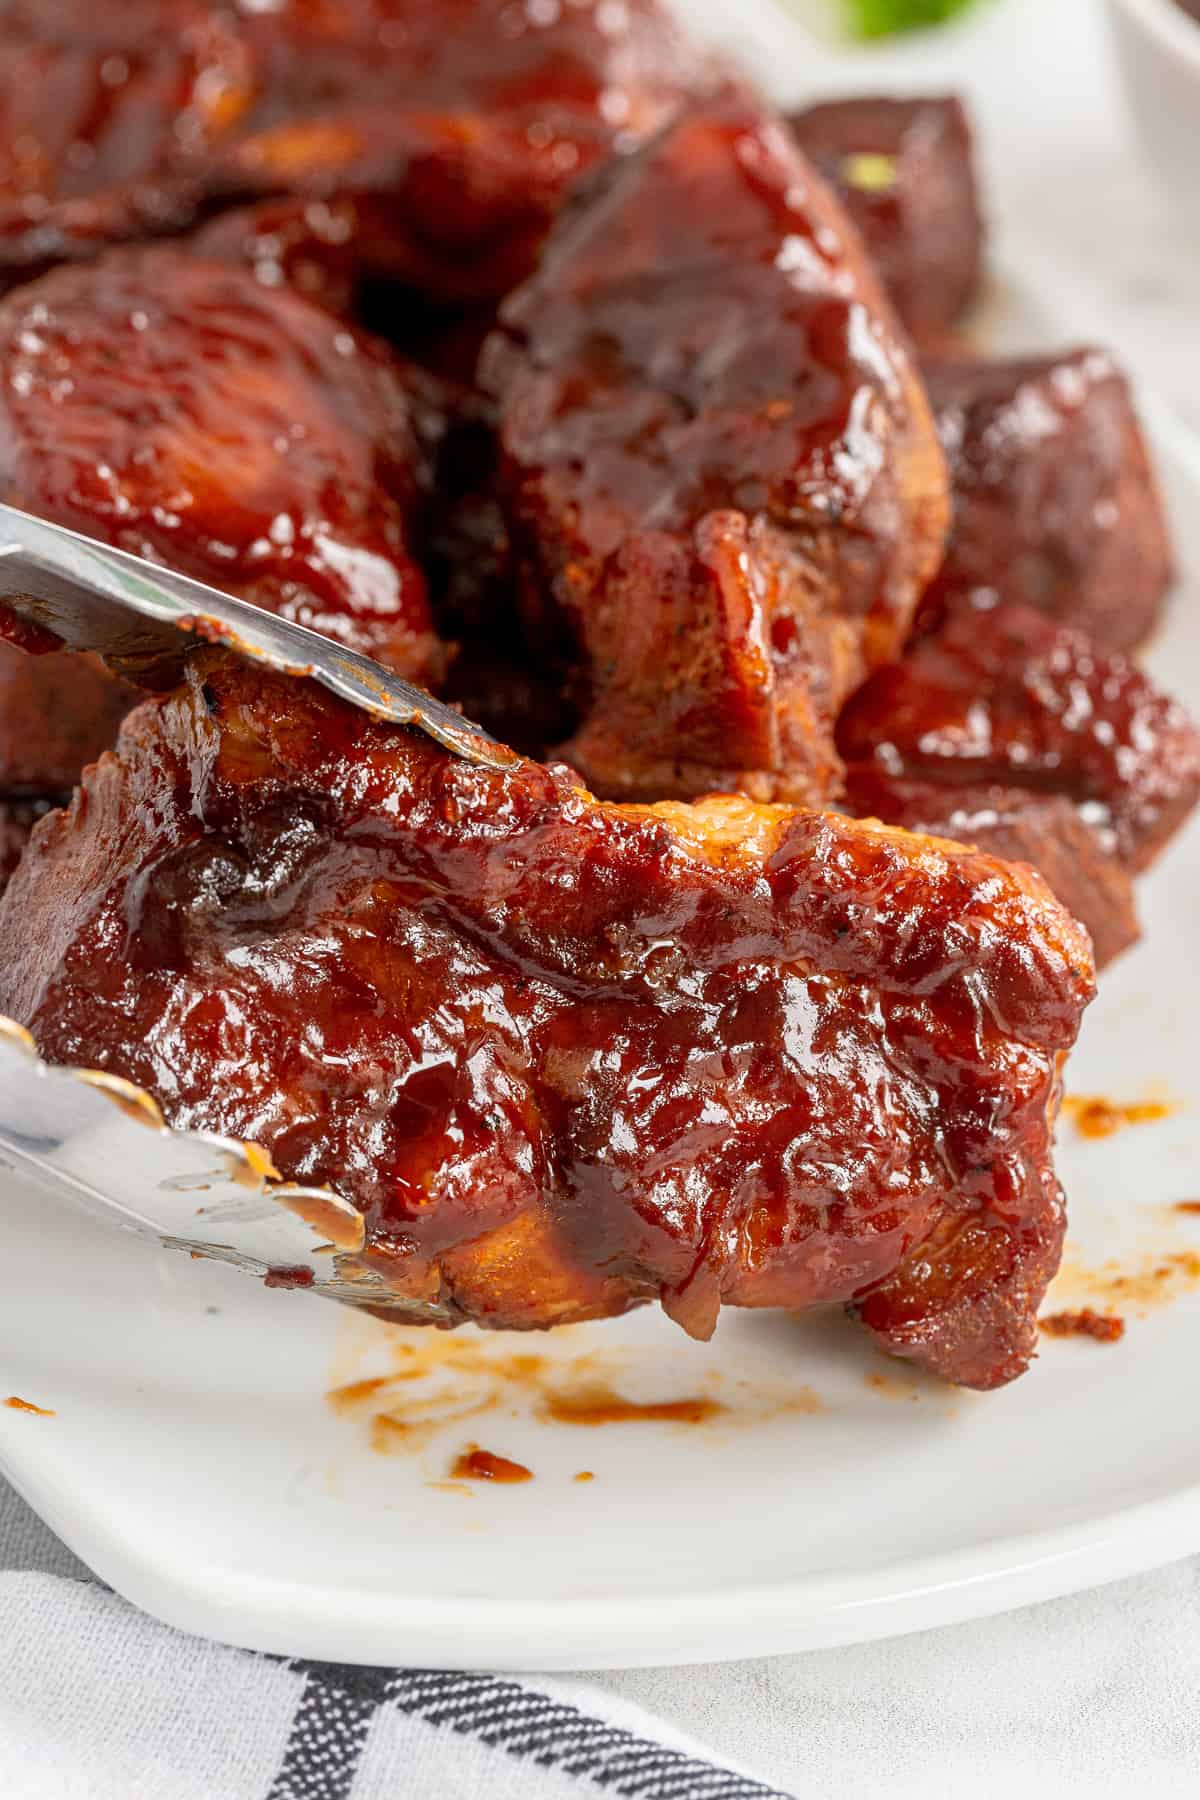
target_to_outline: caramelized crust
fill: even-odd
[[[849,812],[909,830],[957,840],[1005,860],[1024,862],[1036,868],[1069,912],[1086,926],[1091,938],[1097,967],[1102,969],[1141,937],[1132,879],[1071,801],[1062,796],[994,785],[972,786],[892,776],[874,762],[847,767],[844,802]]]
[[[1059,1065],[1094,987],[1087,940],[1034,874],[935,840],[736,798],[629,808],[597,803],[562,770],[518,761],[502,774],[459,763],[418,733],[382,726],[312,687],[206,651],[181,694],[137,708],[68,810],[42,823],[0,910],[0,1008],[28,1024],[52,1060],[106,1067],[150,1088],[172,1122],[258,1140],[286,1175],[338,1185],[368,1212],[371,1259],[391,1280],[401,1316],[522,1328],[612,1313],[654,1296],[693,1334],[708,1335],[721,1304],[799,1307],[826,1300],[855,1304],[887,1346],[959,1382],[990,1387],[1020,1372],[1034,1349],[1036,1304],[1059,1256],[1063,1210],[1049,1155]]]
[[[977,293],[983,260],[983,231],[970,128],[962,103],[956,98],[913,98],[855,97],[818,104],[792,116],[789,123],[800,146],[830,183],[858,230],[903,323],[918,340],[936,341],[953,327]]]
[[[259,84],[254,58],[234,8],[191,0],[11,0],[0,16],[0,285],[24,279],[59,261],[87,257],[112,244],[179,230],[194,220],[204,200],[206,167],[229,135],[246,123]]]
[[[485,347],[481,373],[500,404],[504,486],[523,576],[529,638],[571,669],[584,721],[563,752],[599,791],[618,797],[686,795],[729,786],[760,798],[824,799],[839,777],[831,727],[841,701],[873,665],[896,653],[942,550],[947,508],[945,470],[923,394],[853,233],[782,127],[752,101],[733,93],[684,115],[633,157],[612,164],[554,229],[537,275],[504,304],[501,331]]]
[[[1098,650],[1084,635],[1021,605],[981,606],[962,596],[947,609],[940,630],[916,639],[903,660],[878,670],[848,703],[838,724],[838,742],[847,761],[872,761],[887,773],[953,784],[995,783],[1069,798],[1100,835],[1102,846],[1135,873],[1147,867],[1187,817],[1200,796],[1200,731],[1186,712],[1121,655]]]
[[[317,4],[295,9],[273,33],[264,105],[247,133],[221,157],[221,180],[246,192],[355,195],[359,212],[357,241],[361,264],[444,300],[497,299],[526,274],[567,187],[587,168],[654,130],[707,72],[656,0],[578,0],[550,7],[512,5],[509,0],[359,0],[346,8]]]
[[[0,490],[11,503],[174,568],[325,633],[420,680],[436,675],[441,663],[422,575],[409,542],[426,475],[413,423],[414,404],[399,367],[383,349],[286,291],[267,293],[248,273],[162,247],[118,252],[91,264],[57,270],[0,301]]]
[[[978,591],[1002,601],[1028,605],[1084,630],[1104,649],[1126,650],[1146,639],[1159,618],[1172,573],[1171,551],[1162,503],[1127,381],[1109,354],[1095,348],[1037,358],[981,361],[959,358],[924,363],[924,374],[951,470],[955,521],[945,562],[923,605],[923,616],[932,617],[953,596]]]
[[[273,289],[286,285],[334,315],[351,317],[358,297],[361,274],[357,245],[359,226],[358,209],[352,199],[337,196],[330,201],[286,196],[224,211],[188,239],[191,250],[204,259],[230,262],[248,269],[263,286]]]
[[[571,0],[567,6],[525,6],[505,0],[287,0],[269,6],[184,0],[15,0],[0,25],[0,258],[15,277],[121,240],[177,230],[233,198],[352,199],[356,265],[397,275],[442,298],[497,297],[525,274],[566,185],[591,163],[652,130],[703,71],[655,0]],[[303,203],[291,210],[286,230],[295,257],[306,220]]]

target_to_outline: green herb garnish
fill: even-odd
[[[864,39],[879,38],[900,32],[943,23],[965,11],[973,0],[843,0],[855,35]]]

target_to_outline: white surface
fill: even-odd
[[[1200,186],[1197,182],[1197,166],[1200,161],[1200,20],[1186,14],[1176,0],[1108,0],[1119,61],[1127,93],[1144,143],[1164,190],[1176,205],[1183,230],[1200,233]]]
[[[1200,1754],[1200,1581],[1192,1561],[1093,1592],[905,1639],[795,1656],[680,1670],[631,1671],[596,1677],[600,1685],[699,1735],[722,1754],[752,1761],[757,1774],[804,1800],[1148,1800],[1195,1800]]]
[[[52,1420],[0,1409],[0,1466],[71,1547],[119,1591],[173,1625],[252,1647],[331,1660],[511,1669],[625,1666],[742,1656],[850,1642],[985,1614],[1142,1570],[1200,1547],[1200,1438],[1179,1426],[1200,1412],[1200,1295],[1187,1295],[1135,1322],[1119,1348],[1052,1342],[1031,1374],[997,1396],[955,1394],[886,1363],[848,1321],[726,1316],[712,1346],[695,1346],[655,1311],[516,1345],[551,1361],[535,1385],[506,1377],[513,1340],[397,1331],[108,1229],[10,1176],[0,1222],[6,1301],[0,1329],[0,1386],[55,1412]],[[1200,862],[1200,818],[1142,887],[1147,942],[1108,974],[1069,1069],[1072,1090],[1133,1100],[1165,1090],[1179,1107],[1166,1121],[1093,1143],[1064,1128],[1058,1161],[1071,1199],[1071,1265],[1139,1270],[1200,1246],[1200,1221],[1169,1210],[1191,1193],[1200,1157],[1200,1029],[1190,980]],[[640,1401],[712,1395],[729,1410],[699,1427],[640,1422],[587,1429],[536,1416],[540,1392],[599,1380]],[[386,1404],[422,1431],[387,1456],[370,1447],[370,1406],[339,1416],[325,1391],[397,1369],[398,1343],[436,1366],[387,1390]],[[1200,460],[1189,439],[1163,429],[1158,440],[1184,567],[1200,575]],[[1180,690],[1200,700],[1200,579],[1181,589],[1151,663]],[[452,1457],[474,1438],[536,1472],[526,1486],[447,1489]]]
[[[1200,1445],[1190,1430],[1200,1386],[1200,1300],[1189,1297],[1134,1324],[1120,1348],[1049,1344],[1036,1371],[1005,1393],[983,1399],[905,1383],[887,1396],[866,1384],[886,1367],[849,1325],[732,1319],[710,1348],[692,1346],[657,1316],[580,1330],[550,1344],[551,1355],[570,1359],[597,1345],[603,1373],[627,1393],[672,1399],[711,1383],[733,1412],[698,1429],[640,1424],[586,1432],[528,1417],[521,1397],[392,1457],[371,1452],[363,1419],[335,1416],[322,1397],[327,1386],[369,1372],[387,1337],[302,1295],[263,1292],[229,1270],[187,1262],[119,1237],[14,1187],[0,1209],[0,1263],[7,1279],[0,1342],[0,1386],[58,1411],[53,1420],[0,1410],[0,1463],[67,1541],[121,1591],[171,1622],[233,1640],[332,1659],[538,1667],[698,1659],[845,1641],[983,1613],[1129,1572],[1200,1546]],[[1072,310],[1072,334],[1108,333],[1136,366],[1153,370],[1165,333],[1134,329],[1117,281],[1097,286],[1081,171],[1117,163],[1129,191],[1144,192],[1127,162],[1098,47],[1087,60],[1098,9],[1059,0],[998,9],[927,60],[858,58],[820,85],[858,86],[951,84],[963,68],[988,120],[1009,117],[989,142],[993,168],[1006,170],[999,210],[1041,253],[1057,239],[1045,285],[1087,296],[1088,315]],[[1183,1101],[1199,1066],[1191,979],[1200,842],[1195,830],[1143,889],[1149,944],[1110,974],[1071,1070],[1073,1088],[1135,1098],[1161,1082]],[[1101,1144],[1063,1143],[1077,1254],[1090,1262],[1200,1246],[1200,1226],[1164,1212],[1199,1179],[1200,1110]],[[432,1485],[468,1437],[531,1464],[538,1478],[524,1487],[451,1491]],[[1181,595],[1154,661],[1179,690],[1200,698],[1200,588]],[[1184,563],[1200,571],[1200,486],[1174,461]],[[1126,246],[1149,226],[1122,214],[1119,181],[1089,215],[1106,245]],[[1175,244],[1148,259],[1174,319]],[[776,1404],[802,1381],[819,1393],[823,1412],[786,1412]],[[1179,364],[1170,397],[1200,417],[1200,384],[1190,396]],[[351,1370],[345,1334],[373,1338],[366,1364]],[[1030,64],[1029,18],[1039,18],[1039,60]],[[1039,93],[1058,102],[1033,131]],[[1007,109],[1023,81],[1022,131]]]
[[[0,1569],[0,1763],[4,1800],[322,1800],[597,1800],[602,1793],[721,1800],[783,1800],[762,1786],[741,1781],[704,1748],[596,1685],[567,1678],[526,1683],[485,1675],[338,1669],[256,1657],[164,1628],[98,1585]],[[456,1729],[441,1722],[445,1709],[457,1714]]]
[[[711,24],[787,102],[836,92],[960,92],[968,98],[976,122],[991,222],[1002,259],[1075,288],[1070,331],[1118,346],[1125,362],[1200,431],[1200,358],[1196,353],[1196,321],[1200,314],[1200,228],[1184,232],[1142,159],[1118,77],[1104,0],[981,0],[961,24],[898,42],[837,54],[798,35],[798,28],[774,0],[676,0],[687,17]],[[1188,159],[1193,184],[1200,189],[1200,147]]]

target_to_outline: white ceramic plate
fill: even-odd
[[[1002,1393],[981,1398],[934,1386],[883,1360],[848,1321],[726,1316],[713,1344],[697,1347],[655,1312],[529,1341],[402,1332],[114,1231],[7,1174],[0,1202],[0,1389],[55,1411],[51,1419],[0,1407],[0,1467],[77,1553],[118,1590],[174,1625],[249,1646],[334,1660],[524,1668],[598,1667],[734,1657],[856,1640],[982,1614],[1118,1576],[1200,1548],[1200,1299],[1187,1260],[1200,1252],[1200,1220],[1171,1209],[1200,1193],[1200,1044],[1193,978],[1200,820],[1141,889],[1148,941],[1108,974],[1070,1067],[1070,1090],[1125,1101],[1167,1097],[1170,1116],[1094,1142],[1063,1126],[1059,1162],[1071,1199],[1070,1251],[1060,1301],[1109,1305],[1112,1274],[1131,1279],[1117,1303],[1130,1319],[1123,1343],[1047,1342],[1033,1372]],[[1155,420],[1186,579],[1150,661],[1161,676],[1200,702],[1200,454],[1186,435]],[[714,1400],[727,1409],[697,1425],[646,1420],[587,1427],[541,1416],[545,1394],[601,1383],[634,1401]],[[515,1486],[445,1485],[452,1459],[471,1441],[528,1465],[535,1479]],[[327,1391],[385,1375],[389,1382],[339,1411]],[[534,1374],[512,1365],[521,1353],[548,1359]],[[383,1411],[410,1424],[407,1432],[373,1422]]]
[[[854,1641],[984,1614],[1120,1576],[1200,1548],[1200,1292],[1189,1270],[1200,1265],[1200,1220],[1171,1209],[1200,1195],[1200,1038],[1193,976],[1200,847],[1198,821],[1141,889],[1147,942],[1108,974],[1069,1072],[1071,1091],[1123,1100],[1168,1097],[1169,1117],[1093,1142],[1064,1125],[1059,1162],[1071,1199],[1071,1241],[1059,1302],[1109,1305],[1111,1277],[1124,1274],[1128,1336],[1117,1346],[1048,1341],[1033,1372],[997,1396],[968,1396],[913,1379],[846,1321],[727,1316],[711,1346],[697,1346],[652,1312],[531,1342],[401,1332],[113,1231],[8,1174],[0,1177],[0,1390],[53,1410],[52,1418],[0,1407],[0,1467],[75,1551],[120,1592],[174,1625],[256,1648],[333,1660],[517,1669],[588,1668],[726,1658]],[[1200,705],[1200,448],[1155,410],[1152,417],[1184,571],[1168,628],[1148,659],[1156,673]],[[725,1409],[699,1424],[646,1420],[587,1427],[544,1416],[545,1396],[592,1384],[637,1401],[710,1400]],[[988,325],[995,343],[1060,341],[1068,335],[1001,282]],[[513,1487],[446,1483],[452,1460],[471,1441],[529,1466],[535,1479]],[[386,1384],[336,1408],[327,1392],[373,1378]],[[534,1372],[513,1363],[522,1355],[546,1359]]]

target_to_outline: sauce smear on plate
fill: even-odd
[[[593,1384],[575,1390],[551,1394],[544,1399],[542,1410],[545,1416],[563,1423],[591,1426],[649,1420],[691,1424],[699,1424],[728,1410],[720,1402],[704,1397],[692,1397],[669,1401],[643,1403],[630,1400],[603,1385]]]
[[[1046,1316],[1039,1321],[1041,1330],[1049,1336],[1061,1338],[1077,1336],[1087,1337],[1097,1342],[1110,1343],[1119,1341],[1125,1334],[1125,1321],[1118,1316],[1100,1313],[1089,1307],[1076,1311],[1064,1311]]]
[[[472,1445],[459,1455],[454,1461],[451,1472],[452,1479],[483,1480],[504,1484],[522,1483],[533,1478],[531,1470],[519,1463]]]

